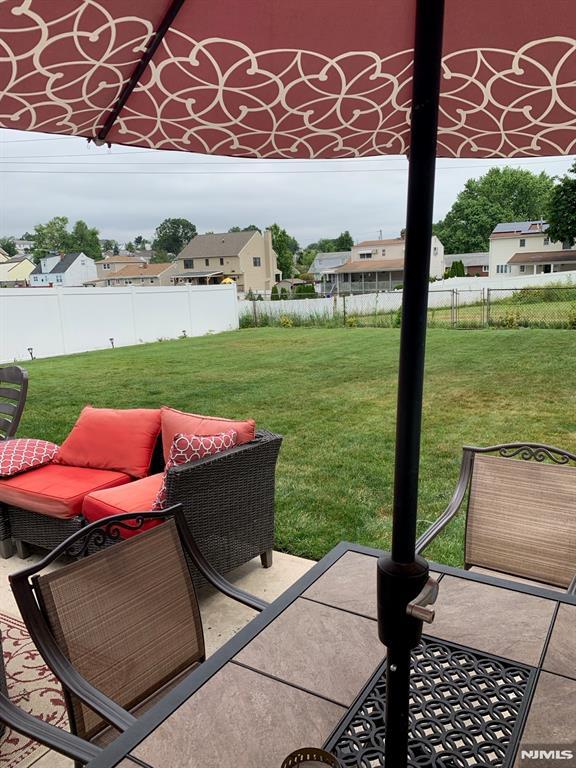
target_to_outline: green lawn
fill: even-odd
[[[180,340],[29,362],[30,391],[20,434],[63,441],[84,403],[109,407],[158,406],[165,403],[184,410],[231,417],[254,417],[259,425],[285,435],[278,466],[277,503],[277,548],[299,555],[319,558],[342,539],[383,547],[390,542],[397,364],[399,333],[396,329],[358,328],[260,328],[194,339]],[[522,439],[547,442],[576,449],[576,332],[559,330],[461,331],[434,329],[429,332],[423,434],[419,531],[424,530],[446,506],[457,480],[461,446],[465,443],[485,444]],[[431,557],[454,564],[461,563],[461,529],[455,522],[449,533],[429,550]]]

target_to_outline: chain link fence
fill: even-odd
[[[576,285],[550,285],[517,289],[493,288],[488,289],[430,290],[428,304],[428,327],[465,329],[484,328],[518,328],[523,327],[576,329]],[[357,295],[337,296],[326,298],[286,299],[277,301],[259,300],[241,302],[240,327],[282,326],[353,327],[376,327],[389,328],[400,327],[402,312],[402,290],[394,290]]]

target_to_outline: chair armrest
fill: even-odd
[[[53,750],[81,763],[87,763],[99,755],[102,750],[98,747],[68,732],[47,723],[25,712],[10,702],[5,696],[0,694],[0,720],[16,732],[24,735],[36,742],[43,744]]]
[[[446,509],[440,516],[418,539],[416,543],[416,553],[419,555],[456,515],[460,508],[470,481],[473,459],[473,453],[465,448],[463,454],[459,479],[452,498]]]

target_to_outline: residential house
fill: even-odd
[[[542,220],[535,221],[507,222],[498,224],[491,233],[489,244],[489,277],[528,275],[576,270],[576,249],[560,242],[553,242],[547,234],[548,224]]]
[[[51,254],[41,258],[39,263],[31,273],[29,280],[31,287],[46,287],[61,286],[66,287],[81,286],[86,282],[96,278],[96,267],[93,259],[81,253],[57,254]]]
[[[22,255],[2,259],[2,254],[0,254],[0,287],[26,287],[29,281],[29,277],[35,267],[33,261],[27,257]]]
[[[6,262],[10,259],[10,255],[1,247],[0,248],[0,263]]]
[[[149,286],[172,285],[169,276],[173,267],[173,263],[158,263],[150,264],[146,261],[136,259],[132,259],[132,263],[128,264],[117,270],[111,270],[109,274],[104,278],[89,281],[85,283],[87,286],[98,287],[139,286]]]
[[[315,282],[322,284],[322,279],[325,274],[330,274],[333,269],[342,265],[351,260],[352,255],[351,251],[346,251],[342,252],[321,252],[317,253],[307,272],[314,275]]]
[[[248,231],[218,234],[207,234],[195,236],[184,248],[173,263],[170,278],[172,284],[190,284],[197,285],[216,284],[227,278],[236,281],[239,292],[269,293],[281,276],[277,266],[277,256],[272,247],[271,231],[266,230],[263,234],[258,231]]]
[[[321,276],[321,292],[326,293],[358,293],[390,290],[403,283],[404,275],[404,264],[405,242],[402,237],[392,239],[364,241],[352,247],[350,259],[341,265],[328,270]],[[430,272],[431,276],[441,278],[444,273],[444,247],[438,238],[434,235],[431,240],[431,249],[430,253],[431,263]]]
[[[452,265],[455,261],[461,261],[463,265],[466,276],[475,276],[488,277],[489,273],[489,252],[473,252],[475,253],[444,254],[444,262],[446,270],[450,269]]]
[[[32,251],[34,247],[34,241],[30,240],[16,239],[14,242],[17,251],[17,255],[29,255]]]
[[[139,254],[120,255],[115,255],[111,252],[106,252],[104,258],[95,262],[97,274],[97,280],[106,285],[109,278],[128,266],[137,266],[143,263],[149,263],[149,257],[145,258]]]

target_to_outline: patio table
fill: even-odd
[[[379,550],[342,542],[130,728],[89,765],[93,768],[113,768],[128,756],[154,768],[223,768],[279,768],[284,758],[298,747],[323,746],[335,752],[343,765],[384,765],[376,746],[384,731],[384,647],[378,640],[376,613],[376,566]],[[527,582],[519,582],[433,563],[432,570],[441,583],[434,622],[426,627],[421,646],[413,653],[410,765],[517,767],[548,764],[543,760],[521,759],[521,749],[574,750],[574,759],[562,759],[561,766],[576,766],[576,596]]]

